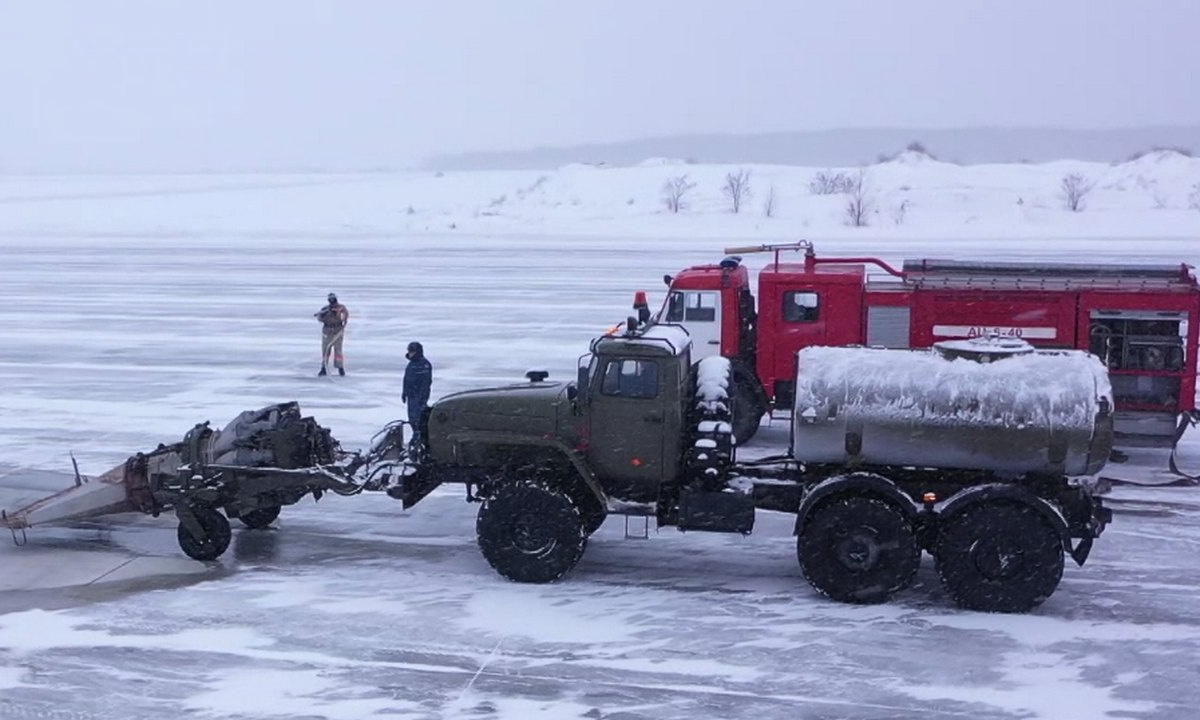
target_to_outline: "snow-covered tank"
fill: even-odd
[[[1096,357],[1078,350],[1035,351],[1030,345],[1009,340],[953,341],[926,351],[836,347],[810,347],[799,351],[793,422],[793,453],[800,462],[880,466],[905,466],[979,470],[1002,475],[1040,474],[1085,475],[1100,471],[1112,448],[1112,392],[1106,370]]]

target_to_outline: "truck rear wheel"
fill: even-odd
[[[212,561],[220,557],[227,549],[233,537],[228,520],[216,509],[204,506],[194,506],[190,510],[201,533],[195,536],[186,523],[180,522],[177,531],[178,543],[185,554],[198,561]]]
[[[478,543],[484,557],[499,574],[515,582],[546,583],[559,579],[575,566],[583,554],[587,536],[583,519],[577,506],[566,492],[538,481],[520,481],[501,484],[480,508],[476,526]]]
[[[1024,503],[1009,501],[991,501],[969,507],[948,520],[941,529],[935,548],[936,568],[943,586],[958,605],[967,609],[991,612],[1025,612],[1039,605],[1052,594],[1060,582],[1064,564],[1062,539],[1059,534],[1036,509]]]
[[[253,529],[264,529],[270,526],[278,517],[281,511],[281,506],[267,506],[243,513],[239,517],[240,521],[247,527]]]
[[[865,604],[881,602],[911,584],[919,564],[921,550],[912,524],[902,511],[884,500],[872,497],[850,496],[824,502],[811,511],[797,540],[797,551],[801,569],[809,583],[820,593],[836,601]]]

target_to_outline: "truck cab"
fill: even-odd
[[[596,475],[607,496],[623,503],[656,504],[662,485],[676,482],[679,473],[688,403],[691,396],[691,337],[682,327],[667,324],[653,326],[643,332],[603,336],[592,342],[591,353],[580,362],[579,401],[587,430],[585,450],[588,465]]]
[[[456,393],[439,400],[430,410],[426,452],[432,466],[452,469],[453,477],[431,474],[430,482],[463,481],[482,484],[504,475],[530,473],[570,485],[579,498],[603,518],[610,502],[640,504],[653,511],[661,487],[678,479],[688,405],[692,392],[690,335],[681,326],[657,325],[647,329],[598,337],[580,363],[576,382],[550,381],[546,373],[530,372],[528,382]]]

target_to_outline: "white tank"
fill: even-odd
[[[907,466],[979,470],[1008,476],[1030,473],[1081,475],[1097,473],[1108,459],[1112,444],[1112,395],[1107,372],[1095,356],[1076,350],[1034,351],[1032,347],[1018,348],[1009,340],[954,342],[932,350],[812,347],[799,351],[793,418],[793,453],[800,462],[819,464]]]

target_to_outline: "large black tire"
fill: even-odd
[[[177,530],[178,543],[185,554],[198,561],[209,561],[216,560],[227,550],[232,538],[232,532],[227,518],[214,508],[196,505],[191,511],[203,532],[199,537],[193,535],[186,525],[181,522]]]
[[[900,509],[879,498],[853,496],[835,498],[820,504],[811,511],[797,540],[797,554],[804,577],[820,593],[836,601],[862,604],[882,602],[910,585],[919,566],[921,550],[912,524]]]
[[[253,529],[264,529],[270,526],[278,517],[281,511],[281,506],[267,506],[244,513],[239,516],[240,521],[247,527]]]
[[[483,556],[500,575],[517,582],[546,583],[559,579],[577,564],[583,553],[587,537],[585,524],[578,507],[567,492],[541,481],[523,480],[504,482],[480,507],[476,526],[478,543]]]
[[[991,612],[1026,612],[1039,605],[1052,594],[1060,582],[1064,564],[1064,549],[1060,534],[1037,509],[1021,502],[1000,500],[982,503],[969,507],[946,521],[939,534],[934,551],[936,566],[942,585],[958,605],[967,609]]]
[[[744,378],[734,377],[731,391],[733,435],[738,446],[744,445],[752,439],[759,429],[762,417],[765,411],[761,404],[759,395],[751,381]]]

